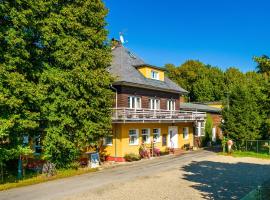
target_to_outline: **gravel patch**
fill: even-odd
[[[108,184],[102,187],[89,190],[83,193],[65,198],[65,200],[101,200],[105,199],[130,200],[147,200],[151,199],[160,200],[182,200],[219,199],[240,199],[246,194],[254,188],[270,178],[270,160],[266,160],[253,158],[237,158],[225,156],[214,155],[204,158],[195,158],[187,163],[178,164],[178,166],[168,170],[159,172],[156,171],[145,176],[138,176],[127,181],[120,181]]]

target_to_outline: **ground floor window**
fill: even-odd
[[[112,146],[113,141],[113,137],[112,136],[108,136],[104,138],[104,145],[108,146]]]
[[[133,129],[129,130],[129,144],[132,145],[138,145],[139,141],[138,134],[138,129]]]
[[[142,129],[142,139],[143,143],[150,143],[150,130],[148,129]]]
[[[197,122],[196,127],[196,136],[200,137],[201,136],[205,136],[205,122]]]
[[[183,137],[184,139],[188,139],[189,137],[189,128],[188,127],[184,127],[183,130]]]
[[[153,138],[154,142],[160,142],[160,129],[159,128],[155,128],[154,130],[153,128]]]

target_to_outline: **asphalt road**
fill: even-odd
[[[166,156],[150,160],[145,160],[131,163],[127,165],[120,165],[116,167],[102,170],[97,172],[86,174],[81,175],[73,177],[61,179],[35,185],[18,188],[0,192],[0,200],[46,200],[57,199],[57,200],[88,191],[92,189],[102,188],[109,184],[130,181],[139,177],[150,176],[155,173],[160,172],[167,171],[171,169],[179,169],[179,166],[182,166],[188,163],[197,158],[212,156],[215,153],[208,151],[200,150],[198,151],[190,152],[183,155],[177,156]]]

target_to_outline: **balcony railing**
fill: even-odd
[[[113,114],[112,118],[113,122],[140,122],[138,121],[145,122],[172,122],[203,121],[206,117],[206,113],[202,112],[183,111],[177,110],[173,111],[163,110],[139,109],[121,108],[120,108],[114,108],[113,110]]]

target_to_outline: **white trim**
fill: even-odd
[[[167,102],[167,110],[170,111],[175,111],[175,103],[176,105],[175,101],[176,103],[175,99],[168,99]]]
[[[159,143],[160,141],[161,143],[161,129],[159,128],[153,128],[153,139],[154,141],[154,133],[155,135],[154,131],[155,129],[158,130],[158,137],[156,141],[153,142]]]
[[[141,129],[142,141],[143,141],[143,135],[147,135],[148,137],[147,141],[144,142],[146,144],[150,144],[151,143],[150,136],[150,128],[143,128]],[[143,134],[143,130],[147,130],[147,134]]]
[[[179,144],[178,137],[178,127],[176,126],[169,126],[168,129],[168,133],[167,146],[171,148],[178,148],[178,142]],[[171,130],[176,132],[174,136],[173,134],[173,140],[171,140],[170,131]]]
[[[155,70],[151,70],[150,75],[151,79],[158,80],[159,80],[159,72]]]
[[[128,96],[128,108],[135,109],[141,109],[141,97],[135,96]],[[139,101],[139,105],[138,103]]]
[[[129,137],[129,145],[132,145],[130,146],[134,145],[138,145],[139,143],[139,129],[129,129],[129,133],[128,131]],[[134,143],[130,143],[131,139],[130,141],[130,131],[132,131],[135,130],[136,131],[135,135],[136,133],[135,137],[136,135],[136,141]]]

